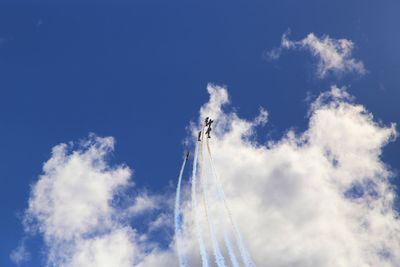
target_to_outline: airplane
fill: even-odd
[[[190,153],[188,150],[185,155],[185,160],[188,160]]]
[[[210,124],[207,129],[205,133],[209,139],[210,138],[211,138],[210,134],[212,129],[211,126],[211,124]]]
[[[208,117],[206,117],[205,122],[205,126],[207,126],[211,127],[211,126],[214,121]]]
[[[205,133],[207,136],[207,138],[211,138],[210,134],[212,130],[211,126],[214,121],[208,117],[206,117],[205,120],[205,125],[207,128],[207,129]],[[201,130],[198,134],[198,140],[200,143],[201,139],[202,132]]]

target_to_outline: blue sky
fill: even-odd
[[[137,186],[155,192],[163,192],[170,182],[175,181],[182,155],[183,141],[187,134],[186,128],[191,120],[197,120],[199,107],[208,100],[206,87],[209,82],[227,86],[233,106],[241,117],[250,119],[256,116],[261,105],[269,111],[269,122],[258,135],[258,140],[279,139],[290,127],[302,132],[307,126],[308,95],[315,97],[334,84],[343,86],[374,114],[375,119],[386,124],[391,122],[400,123],[400,75],[400,36],[398,31],[400,2],[394,1],[255,1],[251,2],[229,1],[99,1],[42,3],[0,1],[0,116],[1,130],[0,199],[1,221],[0,266],[14,266],[8,256],[24,235],[20,217],[27,207],[31,186],[42,172],[42,165],[50,156],[51,148],[59,143],[79,140],[93,133],[102,136],[113,136],[116,140],[116,147],[111,160],[125,163],[133,169]],[[305,51],[284,51],[279,60],[271,61],[266,58],[265,53],[280,45],[281,35],[290,28],[293,41],[303,39],[310,31],[319,36],[328,35],[334,39],[346,38],[355,43],[353,56],[363,62],[368,72],[364,75],[329,76],[321,80],[314,76],[315,60]],[[400,169],[400,144],[397,140],[384,148],[383,158],[395,171]],[[28,242],[33,252],[29,266],[42,266],[43,261],[38,238]]]

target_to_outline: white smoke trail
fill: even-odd
[[[223,230],[224,242],[227,249],[230,260],[233,267],[238,267],[240,266],[236,256],[235,253],[234,247],[231,242],[229,234],[225,225],[224,224],[222,228]],[[212,166],[211,157],[207,157],[207,161],[211,167],[211,174],[213,177],[214,184],[217,189],[217,195],[219,202],[223,202],[224,201],[221,195],[218,190],[218,186],[215,180],[215,175],[213,172]],[[222,217],[226,219],[225,215]],[[207,147],[208,145],[208,139],[207,141]],[[222,222],[225,223],[225,222],[226,221]],[[229,218],[228,221],[229,223]]]
[[[239,267],[239,264],[237,258],[236,258],[234,250],[228,235],[228,233],[224,227],[224,241],[226,246],[228,250],[229,257],[233,267]]]
[[[255,267],[255,265],[250,256],[244,244],[239,228],[233,219],[231,212],[227,203],[224,191],[214,164],[208,140],[207,138],[207,148],[210,161],[213,175],[215,179],[217,186],[218,193],[221,199],[223,200],[225,208],[228,214],[229,218],[230,221],[234,231],[234,235],[239,249],[242,260],[246,267]]]
[[[196,184],[197,167],[198,161],[198,143],[196,143],[196,145],[193,164],[192,181],[192,209],[194,213],[194,216],[196,232],[199,245],[202,262],[202,266],[205,267],[209,267],[207,250],[206,249],[204,242],[204,238],[203,237],[198,215],[197,207]]]
[[[209,199],[208,192],[208,187],[206,178],[204,174],[203,167],[204,160],[203,155],[204,146],[203,139],[203,132],[202,134],[201,140],[200,161],[200,180],[202,187],[202,191],[204,203],[205,205],[206,217],[209,229],[211,241],[212,241],[212,245],[216,263],[218,267],[226,267],[225,262],[225,260],[221,252],[214,228],[213,224],[210,219],[208,215],[209,214],[208,209],[209,211],[208,197]]]
[[[226,227],[224,226],[223,225],[224,242],[227,249],[230,260],[233,267],[238,267],[240,266],[236,256],[235,253],[234,248],[230,239],[229,234]],[[209,165],[211,166],[211,170],[214,182],[214,183],[216,186],[218,193],[218,185],[215,180],[215,174],[213,173],[214,171],[212,167],[212,164],[210,155],[208,153],[208,157],[207,157]],[[223,194],[222,196],[219,192],[218,194],[218,199],[221,203],[222,202],[225,200],[222,198]],[[209,143],[207,138],[207,150],[209,150]]]
[[[187,158],[185,157],[182,164],[179,175],[177,187],[176,191],[175,208],[174,212],[175,222],[175,231],[177,248],[179,263],[180,267],[184,267],[188,266],[186,257],[182,249],[181,243],[182,237],[182,217],[180,205],[180,200],[181,184],[183,173],[187,160]]]

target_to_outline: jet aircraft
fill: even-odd
[[[207,138],[211,138],[210,134],[212,129],[211,126],[212,125],[209,125],[205,133],[207,136]]]
[[[214,121],[208,117],[206,117],[205,122],[205,126],[207,126],[211,127],[211,125]]]
[[[207,127],[206,131],[205,132],[206,136],[207,134],[207,138],[211,138],[210,133],[211,135],[212,128],[211,126],[214,121],[208,117],[206,117],[205,120],[205,127]],[[201,130],[198,134],[198,139],[199,143],[201,140],[202,132]]]

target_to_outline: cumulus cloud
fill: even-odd
[[[114,139],[110,137],[99,137],[92,134],[88,139],[76,144],[61,144],[54,147],[51,158],[44,164],[43,173],[33,187],[25,217],[25,224],[28,232],[37,231],[43,236],[46,245],[47,257],[47,266],[72,267],[95,266],[114,266],[118,267],[133,266],[145,260],[147,255],[152,255],[152,251],[158,249],[157,244],[152,242],[148,235],[138,231],[126,223],[126,219],[154,209],[155,204],[161,196],[152,196],[147,193],[139,194],[132,200],[132,205],[122,211],[113,204],[113,200],[121,196],[124,190],[133,184],[130,168],[124,165],[110,166],[107,159],[114,148]],[[158,220],[157,216],[154,220]]]
[[[281,139],[263,144],[257,144],[250,140],[257,123],[239,118],[237,114],[230,112],[223,112],[222,106],[228,102],[226,89],[215,86],[210,86],[211,101],[202,108],[200,117],[206,117],[211,110],[215,119],[215,133],[211,141],[217,168],[220,174],[233,213],[241,228],[254,260],[258,266],[327,266],[341,266],[345,267],[358,266],[397,266],[400,262],[400,221],[393,205],[395,194],[388,179],[391,174],[387,167],[381,160],[382,148],[396,137],[395,125],[384,126],[375,121],[372,114],[359,104],[343,89],[335,87],[320,95],[310,107],[309,126],[307,130],[301,133],[290,131]]]
[[[366,70],[362,62],[353,58],[352,56],[352,52],[354,48],[354,44],[351,40],[345,39],[333,39],[328,36],[318,37],[313,33],[308,34],[304,39],[297,41],[293,41],[289,39],[289,33],[285,33],[282,37],[280,47],[270,50],[267,55],[269,59],[275,60],[279,58],[284,50],[296,49],[299,50],[308,50],[317,61],[317,74],[319,78],[323,78],[329,74],[329,73],[340,74],[348,73],[365,74]]]
[[[233,216],[241,229],[243,238],[257,266],[297,267],[377,267],[394,267],[400,264],[400,219],[393,205],[396,195],[389,181],[391,174],[388,168],[381,159],[382,148],[396,137],[395,125],[382,125],[344,89],[335,87],[320,95],[310,106],[308,128],[302,133],[289,131],[280,140],[270,140],[264,144],[255,142],[253,136],[259,127],[267,122],[267,112],[261,108],[259,116],[252,120],[243,119],[229,109],[229,95],[225,88],[214,85],[208,85],[210,99],[200,110],[199,121],[210,115],[214,119],[213,136],[210,140],[216,166]],[[143,233],[127,223],[127,219],[137,220],[136,216],[121,219],[120,208],[113,206],[113,199],[133,183],[130,169],[124,165],[111,166],[106,158],[113,149],[114,139],[92,136],[73,150],[72,145],[62,144],[55,147],[51,157],[44,165],[43,173],[33,186],[27,212],[26,224],[43,235],[47,248],[48,266],[74,267],[93,266],[135,266],[142,267],[165,266],[177,266],[173,239],[163,246],[151,238],[151,233],[172,226],[172,215],[167,207],[159,211]],[[183,246],[191,266],[200,266],[201,262],[194,231],[188,185],[186,181],[183,198],[184,230]],[[145,193],[137,195],[130,206],[131,214],[141,214],[147,210],[154,211],[154,203],[158,203],[160,197]],[[198,132],[193,127],[193,137]]]

